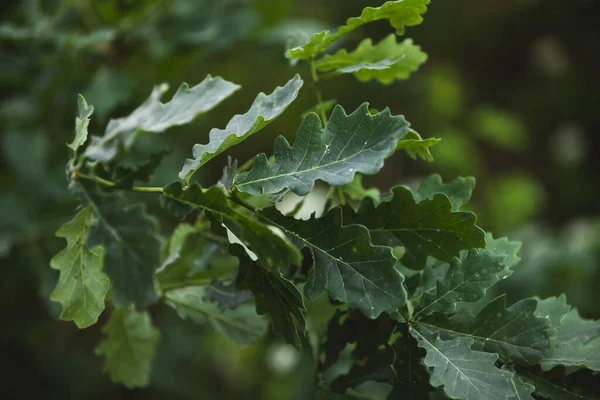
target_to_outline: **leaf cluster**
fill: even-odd
[[[177,180],[161,188],[136,185],[149,179],[162,159],[162,151],[135,165],[123,165],[121,156],[145,134],[160,134],[216,107],[240,87],[221,78],[209,76],[196,86],[182,84],[169,102],[159,102],[167,87],[158,84],[145,102],[126,117],[110,120],[102,136],[88,134],[93,108],[81,96],[67,170],[71,191],[80,204],[75,217],[56,232],[68,245],[52,259],[51,267],[60,271],[60,279],[50,298],[63,304],[62,318],[82,328],[95,324],[108,303],[112,313],[103,330],[106,336],[95,351],[105,358],[105,368],[111,379],[132,388],[148,385],[160,334],[151,321],[151,307],[164,303],[184,319],[211,326],[228,339],[245,347],[263,337],[270,328],[297,350],[317,354],[317,390],[326,396],[349,396],[374,385],[386,392],[386,398],[523,399],[539,396],[558,399],[586,398],[586,391],[549,383],[547,376],[558,368],[600,370],[600,322],[585,320],[561,298],[525,299],[507,307],[504,296],[489,300],[485,293],[496,283],[510,276],[518,261],[518,242],[495,238],[478,227],[475,213],[463,210],[475,186],[475,178],[458,178],[445,184],[439,175],[429,176],[416,191],[400,184],[384,194],[362,187],[362,176],[379,173],[386,159],[399,150],[431,162],[429,149],[438,140],[421,138],[404,116],[370,110],[366,102],[350,113],[336,104],[329,116],[317,90],[319,114],[306,113],[291,144],[282,135],[275,140],[272,157],[261,153],[238,169],[236,161],[228,164],[216,185],[203,187],[191,178],[213,158],[263,130],[297,98],[304,81],[297,75],[268,94],[258,94],[246,113],[233,116],[223,129],[211,129],[208,143],[193,146],[193,158],[184,162]],[[354,74],[361,82],[374,78],[384,84],[408,77],[427,57],[408,39],[398,44],[395,34],[375,45],[367,38],[354,50],[322,55],[330,44],[367,23],[385,18],[399,33],[421,22],[429,0],[399,0],[368,8],[334,32],[322,31],[286,53],[288,59],[309,61],[315,85],[320,78],[317,72]],[[302,219],[278,209],[279,202],[288,195],[310,195],[318,181],[328,185],[323,215]],[[306,305],[324,294],[335,311],[324,332],[315,332]],[[165,218],[177,226],[169,233],[138,199],[157,195]],[[350,359],[352,366],[342,374],[339,365]]]

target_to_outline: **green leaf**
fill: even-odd
[[[180,224],[174,231],[169,244],[168,254],[156,272],[156,278],[162,291],[194,284],[201,282],[205,283],[215,278],[234,274],[237,267],[237,259],[229,255],[227,250],[228,244],[222,242],[227,239],[216,237],[205,237],[206,226],[197,223],[195,227],[188,224]]]
[[[495,239],[492,234],[488,232],[486,235],[486,249],[496,254],[501,254],[505,256],[503,263],[505,265],[505,269],[501,274],[502,278],[510,276],[513,273],[510,269],[519,263],[521,259],[517,254],[521,248],[522,243],[518,241],[511,241],[504,237]]]
[[[301,255],[298,249],[293,246],[287,240],[276,233],[268,226],[258,221],[255,215],[244,209],[239,208],[228,200],[222,189],[218,187],[213,187],[205,191],[198,185],[194,185],[183,191],[180,183],[177,182],[164,188],[161,200],[163,207],[176,213],[181,217],[186,215],[191,209],[199,209],[209,212],[219,219],[230,232],[241,241],[242,245],[252,252],[264,266],[270,270],[276,270],[280,267],[293,265],[299,266],[301,262]]]
[[[356,174],[351,182],[345,185],[340,188],[350,199],[354,200],[359,201],[367,197],[372,199],[375,204],[379,204],[381,200],[381,194],[378,188],[375,187],[367,189],[363,186],[362,182],[363,176],[359,174]]]
[[[292,345],[300,351],[306,334],[306,324],[303,311],[305,311],[303,299],[301,294],[293,283],[286,279],[278,272],[272,273],[265,270],[244,255],[239,255],[240,263],[239,270],[236,280],[236,285],[239,290],[249,290],[254,293],[256,310],[259,315],[270,314],[274,333],[281,333],[288,344]]]
[[[439,138],[434,138],[422,139],[419,133],[411,129],[410,128],[405,137],[397,143],[396,150],[404,149],[414,161],[419,157],[425,161],[432,162],[434,159],[429,149],[441,141]]]
[[[78,95],[78,114],[75,121],[75,139],[71,142],[66,145],[76,154],[79,148],[84,145],[87,140],[88,134],[88,128],[90,120],[90,116],[93,114],[94,108],[92,105],[88,106],[88,105],[85,99],[82,95]]]
[[[136,181],[143,181],[147,182],[161,163],[162,159],[167,152],[165,151],[161,151],[150,156],[148,160],[134,167],[126,167],[119,165],[115,168],[111,181],[114,183],[114,189],[131,189]]]
[[[516,303],[507,309],[505,305],[505,296],[503,295],[491,301],[474,317],[469,311],[460,312],[449,318],[439,315],[435,315],[418,322],[435,332],[452,337],[467,337],[474,340],[473,349],[499,354],[501,361],[526,365],[534,365],[542,359],[549,345],[547,320],[535,316],[537,302],[533,299],[527,299]]]
[[[233,310],[221,310],[217,304],[202,300],[206,293],[205,287],[197,286],[170,290],[165,296],[167,304],[175,309],[181,318],[188,319],[201,324],[209,322],[218,333],[241,345],[247,345],[259,339],[266,333],[267,327],[267,321],[256,313],[255,308],[253,304],[242,304]]]
[[[400,43],[396,42],[396,35],[392,34],[373,46],[371,38],[363,40],[353,52],[348,53],[344,48],[332,55],[326,55],[314,63],[315,67],[322,72],[334,71],[334,73],[352,73],[359,81],[364,82],[375,79],[384,84],[390,84],[396,79],[406,79],[414,72],[427,60],[427,56],[411,39],[407,39]]]
[[[405,26],[414,26],[419,24],[423,21],[421,14],[425,13],[430,0],[401,0],[397,1],[389,1],[385,3],[380,7],[365,7],[359,17],[349,18],[344,26],[340,27],[334,34],[326,30],[312,35],[308,42],[303,45],[291,49],[286,52],[286,57],[290,59],[300,59],[307,60],[311,59],[325,51],[329,45],[343,36],[361,26],[371,22],[384,19],[388,20],[398,35],[404,34]]]
[[[534,386],[522,380],[519,376],[515,374],[512,379],[512,389],[513,395],[507,399],[510,400],[534,400],[532,394],[535,390]],[[514,371],[509,371],[514,374]]]
[[[443,261],[450,262],[454,256],[458,255],[460,250],[485,247],[485,232],[475,225],[476,215],[470,212],[452,212],[452,204],[449,198],[443,194],[437,194],[431,199],[426,199],[416,203],[410,190],[404,187],[394,187],[392,191],[392,196],[376,206],[371,199],[366,199],[361,202],[355,216],[348,219],[348,223],[356,223],[366,226],[371,233],[375,243],[388,245],[392,247],[403,245],[407,251],[401,261],[404,265],[415,268],[424,267],[427,256],[431,256]]]
[[[237,290],[235,282],[233,280],[230,284],[226,285],[220,280],[215,280],[205,288],[205,293],[202,299],[208,302],[214,302],[218,303],[219,309],[220,311],[224,311],[228,309],[235,309],[239,305],[246,302],[252,298],[251,292],[246,290],[241,291]]]
[[[66,223],[56,232],[56,236],[67,239],[67,247],[54,256],[50,262],[51,267],[60,271],[60,276],[55,288],[51,294],[50,299],[61,303],[63,308],[60,316],[62,320],[68,321],[73,320],[80,329],[90,326],[96,323],[105,306],[104,300],[110,285],[110,280],[102,270],[102,265],[104,254],[104,248],[100,247],[90,249],[84,244],[92,215],[91,210],[89,206],[80,210],[71,221]]]
[[[566,343],[562,341],[558,343],[552,342],[551,346],[546,356],[541,361],[542,370],[548,370],[559,365],[581,367],[590,369],[596,371],[600,371],[600,337],[586,344],[576,337]]]
[[[546,398],[554,400],[594,400],[598,397],[593,397],[582,394],[575,391],[552,382],[545,377],[536,375],[532,373],[524,371],[518,371],[519,377],[524,381],[535,386],[535,393],[539,394]]]
[[[425,199],[433,199],[434,195],[438,193],[443,193],[451,200],[452,206],[452,211],[459,211],[463,205],[469,201],[476,182],[474,177],[459,177],[448,183],[443,183],[440,174],[433,174],[424,180],[417,191],[413,193],[414,198],[417,203]]]
[[[98,244],[105,248],[104,270],[112,281],[114,290],[113,301],[116,306],[121,307],[133,302],[138,309],[144,308],[156,301],[158,296],[154,288],[154,270],[159,266],[161,242],[158,235],[158,224],[156,219],[146,213],[144,204],[139,203],[123,206],[118,194],[103,195],[94,193],[86,187],[83,192],[97,219],[97,223],[88,230],[87,245],[90,249]]]
[[[159,331],[152,326],[150,315],[146,312],[137,312],[131,307],[114,310],[108,323],[103,327],[102,331],[107,337],[95,348],[95,354],[105,356],[104,370],[109,374],[111,381],[122,383],[128,388],[145,387],[149,385],[150,381],[152,366],[160,336]]]
[[[201,83],[191,88],[185,83],[181,84],[171,101],[163,104],[159,100],[169,87],[166,83],[156,86],[148,99],[128,116],[122,118],[110,120],[107,126],[103,137],[92,137],[92,141],[86,150],[85,155],[91,159],[103,162],[110,162],[116,155],[120,144],[129,149],[138,135],[145,132],[162,132],[172,127],[189,123],[198,115],[212,109],[239,89],[240,86],[227,81],[219,77],[214,78],[208,75]]]
[[[367,103],[363,103],[358,109],[348,116],[340,105],[336,106],[324,130],[317,114],[309,114],[303,121],[297,133],[294,145],[290,145],[282,135],[277,138],[274,145],[274,160],[271,164],[264,153],[257,156],[252,169],[237,175],[234,184],[239,190],[250,194],[277,193],[285,189],[289,189],[298,195],[307,195],[311,190],[315,181],[319,179],[336,186],[340,186],[351,183],[356,173],[375,174],[382,168],[384,159],[393,153],[396,143],[406,134],[409,123],[401,116],[392,116],[388,110],[375,115],[369,115]]]
[[[288,106],[295,100],[303,83],[302,78],[297,74],[282,87],[278,87],[269,95],[261,93],[256,97],[249,110],[244,114],[234,116],[224,129],[213,128],[209,133],[209,143],[205,145],[197,144],[193,146],[193,159],[187,159],[178,177],[187,183],[195,172],[207,162],[229,148],[238,144],[263,128],[283,113]]]
[[[443,386],[445,393],[450,397],[455,399],[482,400],[505,400],[511,397],[513,373],[497,368],[494,364],[499,357],[495,354],[471,350],[473,339],[462,337],[458,337],[452,340],[444,341],[440,339],[423,327],[418,326],[410,330],[411,334],[418,341],[418,346],[424,349],[427,353],[424,362],[426,366],[433,369],[429,384],[435,387]]]
[[[370,318],[375,318],[383,312],[392,313],[406,303],[406,293],[402,284],[404,278],[394,267],[396,261],[389,247],[371,245],[369,231],[362,226],[354,225],[342,226],[342,214],[340,208],[334,208],[323,217],[304,221],[284,216],[276,208],[264,209],[262,217],[285,232],[298,247],[308,247],[314,256],[314,265],[309,271],[308,281],[304,288],[304,292],[307,298],[314,300],[325,290],[333,299],[348,303],[352,307],[357,308]]]
[[[449,265],[442,266],[436,273],[437,279],[435,285],[421,295],[415,306],[416,314],[439,312],[447,314],[454,313],[457,307],[457,302],[475,302],[484,297],[486,290],[498,282],[500,272],[506,268],[504,261],[506,256],[502,254],[497,254],[489,250],[479,250],[473,249],[453,259]]]
[[[565,296],[554,297],[543,300],[536,299],[537,303],[536,316],[547,319],[551,329],[550,347],[545,357],[541,361],[542,369],[547,370],[559,365],[583,367],[598,371],[600,367],[600,321],[586,320],[581,318],[577,310],[567,305]]]

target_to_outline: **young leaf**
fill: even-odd
[[[149,386],[153,360],[160,337],[159,331],[152,326],[150,315],[146,312],[137,312],[131,307],[114,310],[108,323],[103,327],[102,331],[107,337],[95,348],[95,354],[105,356],[104,370],[109,374],[112,381],[122,383],[129,388],[144,387]]]
[[[119,196],[115,194],[105,195],[96,194],[86,188],[84,193],[95,215],[98,222],[89,229],[87,240],[87,246],[91,248],[97,245],[103,246],[105,250],[104,267],[105,272],[111,279],[114,289],[113,301],[118,308],[133,302],[139,310],[144,308],[156,301],[157,297],[154,287],[154,270],[159,266],[161,241],[158,236],[158,224],[156,219],[146,213],[144,205],[139,203],[130,205],[123,208]]]
[[[246,290],[241,291],[237,290],[235,282],[232,282],[226,286],[221,280],[215,280],[205,288],[205,293],[202,300],[209,302],[213,302],[218,303],[219,310],[223,312],[228,309],[235,309],[239,305],[253,298],[251,292]]]
[[[92,105],[88,106],[88,105],[85,99],[82,95],[78,95],[78,114],[76,118],[75,125],[75,137],[73,141],[67,145],[73,152],[73,154],[76,154],[79,148],[84,145],[87,140],[88,134],[88,128],[90,120],[90,116],[93,114],[94,108]]]
[[[314,258],[314,266],[310,269],[308,281],[304,289],[306,297],[312,300],[316,299],[323,291],[327,291],[331,298],[348,303],[352,307],[360,309],[368,318],[376,318],[383,312],[391,313],[396,311],[406,303],[406,293],[403,286],[403,277],[394,267],[396,260],[393,256],[390,248],[382,246],[372,246],[368,229],[358,225],[350,225],[342,226],[342,214],[340,208],[334,208],[323,217],[304,221],[284,216],[274,208],[263,210],[262,216],[270,223],[283,230],[298,247],[307,247],[312,251]]]
[[[351,182],[347,184],[340,188],[349,198],[356,201],[360,201],[367,197],[372,199],[375,204],[379,204],[381,200],[381,194],[378,188],[375,187],[367,189],[364,187],[362,182],[363,176],[359,174],[356,174]]]
[[[412,26],[420,24],[423,20],[421,14],[425,13],[430,0],[401,0],[397,1],[388,1],[378,8],[368,7],[364,8],[360,16],[358,17],[349,18],[344,26],[340,27],[334,34],[326,30],[315,34],[303,45],[291,49],[286,52],[286,57],[290,59],[298,59],[309,60],[325,51],[329,45],[343,36],[361,26],[371,22],[384,19],[388,20],[398,35],[403,35],[405,26]]]
[[[257,256],[262,265],[271,270],[278,270],[279,267],[292,265],[299,266],[301,261],[301,255],[298,249],[291,245],[287,240],[276,233],[269,227],[259,222],[252,213],[239,209],[227,199],[222,189],[218,187],[213,187],[205,191],[198,185],[194,185],[184,191],[178,181],[164,188],[161,202],[163,207],[176,213],[181,217],[191,210],[197,208],[211,213],[223,223],[231,233],[241,241],[244,246]]]
[[[382,168],[384,159],[393,153],[396,144],[406,133],[409,125],[403,116],[392,116],[388,110],[375,115],[369,115],[367,103],[363,103],[358,109],[348,116],[340,105],[336,106],[327,125],[324,129],[317,114],[310,114],[303,120],[292,147],[282,135],[277,138],[274,145],[274,161],[270,164],[265,154],[258,155],[250,171],[237,174],[234,185],[241,191],[253,194],[269,193],[274,194],[288,189],[301,196],[310,192],[316,180],[320,179],[335,186],[340,186],[351,183],[356,173],[375,174]]]
[[[85,240],[92,214],[89,206],[80,210],[71,221],[64,224],[55,234],[67,240],[67,247],[54,256],[50,262],[51,267],[60,271],[60,276],[56,286],[50,296],[50,300],[60,302],[63,308],[60,316],[62,320],[68,321],[73,320],[80,329],[90,326],[96,323],[99,315],[103,312],[105,306],[104,299],[110,285],[110,280],[102,270],[104,247],[97,247],[90,249],[85,245]]]
[[[429,314],[435,312],[450,314],[454,313],[458,302],[475,302],[485,296],[486,290],[499,281],[498,274],[507,267],[504,263],[505,255],[493,253],[492,251],[472,249],[453,259],[448,266],[444,266],[434,275],[438,276],[435,286],[424,292],[415,306],[415,316],[425,313]]]
[[[481,247],[485,247],[485,232],[475,225],[476,215],[470,212],[452,212],[452,204],[449,198],[443,194],[437,194],[431,199],[426,199],[416,203],[410,190],[404,187],[394,187],[392,191],[392,196],[376,206],[371,199],[364,199],[360,204],[354,217],[349,218],[348,222],[361,224],[367,227],[371,233],[375,243],[394,246],[401,245],[405,248],[406,252],[401,261],[405,266],[420,268],[424,266],[427,256],[431,256],[443,261],[448,262],[462,250]]]
[[[434,159],[429,149],[441,141],[439,138],[431,138],[423,139],[418,132],[411,129],[410,128],[405,137],[398,142],[396,146],[396,150],[404,149],[413,160],[415,160],[419,157],[428,162],[432,162]]]
[[[458,337],[452,340],[444,341],[440,339],[423,327],[418,326],[410,330],[413,337],[417,340],[419,346],[427,352],[424,363],[433,370],[430,380],[431,385],[435,387],[443,386],[445,393],[452,398],[470,400],[505,400],[512,396],[512,373],[498,368],[494,364],[498,357],[498,355],[472,350],[473,339],[465,337]]]
[[[353,52],[349,53],[343,48],[333,55],[326,55],[314,63],[316,67],[321,72],[335,71],[333,73],[352,73],[359,81],[364,82],[375,79],[384,84],[390,84],[396,79],[406,79],[426,61],[427,56],[411,39],[407,39],[400,43],[396,42],[396,35],[392,34],[373,46],[371,38],[363,40]]]
[[[288,106],[295,100],[303,83],[302,78],[297,74],[282,87],[278,87],[269,95],[261,93],[257,96],[250,108],[245,114],[234,116],[224,129],[212,129],[209,133],[209,143],[205,145],[197,144],[193,146],[193,159],[187,159],[178,177],[187,183],[198,169],[207,162],[229,148],[238,144],[267,125],[283,113]]]
[[[302,296],[294,284],[285,278],[277,271],[273,273],[265,270],[259,265],[253,262],[246,256],[236,249],[240,261],[239,270],[236,280],[236,285],[239,290],[249,290],[254,293],[257,313],[262,316],[267,313],[271,316],[273,331],[277,333],[281,333],[288,344],[292,345],[300,351],[306,334],[306,322],[303,314],[305,310]]]
[[[143,132],[162,132],[171,127],[189,123],[198,115],[212,109],[239,89],[240,86],[227,81],[219,77],[214,78],[208,75],[201,83],[191,88],[185,83],[181,84],[171,101],[163,104],[159,100],[168,89],[168,85],[164,83],[155,87],[148,99],[128,116],[122,118],[110,120],[107,126],[103,137],[92,137],[92,141],[86,150],[85,155],[91,159],[103,162],[109,162],[116,156],[119,142],[127,148],[131,147],[137,135]]]
[[[472,192],[475,187],[475,178],[471,177],[459,177],[448,183],[443,183],[440,175],[438,174],[431,175],[422,182],[417,191],[413,193],[414,198],[417,203],[425,199],[433,199],[434,195],[438,193],[443,193],[451,200],[453,212],[459,211],[463,205],[467,203],[471,197]]]
[[[168,291],[165,297],[168,305],[175,309],[181,318],[186,319],[190,319],[197,323],[203,323],[210,322],[214,329],[224,336],[241,345],[247,345],[259,339],[266,333],[267,325],[267,321],[256,313],[255,308],[253,304],[243,304],[232,310],[222,311],[216,303],[204,301],[206,290],[200,286],[189,287]]]
[[[533,299],[527,299],[516,303],[507,309],[505,305],[505,296],[502,295],[491,301],[474,317],[469,311],[460,312],[449,318],[439,315],[435,315],[418,322],[435,332],[452,337],[467,337],[474,340],[473,349],[498,354],[503,361],[513,363],[527,365],[533,365],[539,362],[544,356],[549,344],[548,335],[548,323],[546,319],[537,318],[534,314],[538,303]]]

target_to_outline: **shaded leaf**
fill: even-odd
[[[123,206],[119,196],[115,194],[103,195],[94,193],[87,188],[83,188],[83,193],[93,210],[96,217],[97,223],[89,229],[87,240],[87,246],[91,248],[97,245],[105,247],[104,270],[111,280],[114,288],[113,302],[119,307],[134,303],[138,309],[144,308],[156,301],[158,297],[154,287],[154,270],[159,266],[161,242],[158,235],[158,224],[155,218],[146,213],[145,206],[139,203]]]
[[[548,370],[559,365],[581,367],[590,369],[594,371],[600,371],[600,337],[585,344],[578,338],[574,338],[568,341],[556,342],[552,340],[550,349],[545,357],[541,361],[542,370]]]
[[[238,90],[240,86],[224,80],[219,77],[212,78],[209,74],[202,82],[191,88],[186,83],[182,83],[171,100],[164,104],[160,102],[160,98],[168,89],[168,85],[164,83],[155,87],[148,99],[128,116],[122,118],[110,120],[102,137],[92,137],[91,143],[86,150],[85,155],[91,159],[109,163],[116,155],[120,144],[129,149],[138,135],[144,132],[163,132],[171,127],[189,123],[199,114],[209,111]]]
[[[374,46],[370,38],[362,41],[355,50],[349,54],[344,48],[332,55],[326,55],[314,63],[316,67],[320,72],[351,73],[360,81],[364,82],[375,79],[384,84],[390,84],[396,79],[406,79],[414,72],[427,60],[427,56],[411,39],[407,39],[400,43],[396,42],[396,34],[391,34]]]
[[[352,307],[357,308],[370,318],[375,318],[383,312],[392,313],[405,304],[406,293],[402,285],[403,277],[394,267],[396,260],[393,256],[390,248],[371,245],[369,231],[362,226],[354,225],[342,226],[342,214],[340,208],[335,208],[321,218],[304,221],[284,216],[274,208],[263,210],[263,218],[284,231],[298,247],[308,247],[314,256],[314,265],[309,271],[308,281],[304,289],[306,297],[314,300],[325,290],[332,299],[348,303]]]
[[[545,377],[536,375],[526,371],[519,370],[518,375],[523,381],[532,385],[535,387],[535,393],[552,400],[593,400],[598,398],[585,395],[551,381]]]
[[[363,25],[378,20],[387,19],[399,35],[404,33],[405,26],[412,26],[420,24],[422,20],[421,14],[425,13],[430,0],[401,0],[397,1],[389,1],[385,3],[380,7],[365,7],[359,17],[349,18],[344,26],[340,27],[334,34],[326,30],[312,35],[306,44],[290,49],[286,53],[286,57],[292,59],[299,59],[308,60],[324,52],[329,45],[341,37]]]
[[[168,152],[163,151],[158,153],[151,155],[149,160],[135,167],[125,167],[120,165],[116,167],[111,180],[115,184],[114,189],[130,189],[136,181],[149,181],[151,177],[160,164],[164,155]]]
[[[161,265],[156,272],[156,279],[162,290],[197,284],[199,281],[206,282],[218,277],[234,274],[237,266],[237,259],[229,254],[227,250],[228,244],[217,240],[226,238],[211,238],[204,235],[205,226],[197,224],[193,226],[188,224],[180,224],[172,234],[167,255]]]
[[[267,327],[267,321],[256,313],[255,308],[253,304],[242,304],[233,310],[224,310],[220,308],[218,304],[204,300],[207,292],[205,288],[200,286],[194,286],[185,288],[170,290],[165,296],[168,305],[174,308],[181,318],[188,319],[198,323],[210,323],[216,331],[233,341],[241,345],[247,345],[259,339],[266,333]]]
[[[240,291],[237,289],[234,281],[227,285],[219,280],[215,280],[205,288],[205,293],[202,299],[207,302],[212,302],[217,303],[220,311],[224,311],[228,309],[235,309],[239,305],[248,301],[253,298],[251,292],[246,290]]]
[[[394,187],[392,191],[392,196],[376,206],[371,199],[364,199],[358,207],[356,215],[347,219],[347,223],[356,223],[366,226],[371,233],[375,243],[388,245],[392,247],[400,245],[404,247],[406,251],[401,261],[405,265],[412,267],[424,267],[427,255],[448,262],[462,250],[480,247],[485,247],[485,232],[475,225],[476,215],[470,212],[452,212],[452,204],[447,196],[443,194],[437,194],[431,199],[426,199],[416,203],[410,190],[404,187]]]
[[[451,200],[452,206],[452,211],[459,211],[463,205],[467,203],[471,197],[472,192],[475,187],[475,178],[471,177],[459,177],[447,183],[443,183],[440,174],[433,174],[428,177],[422,182],[417,191],[413,193],[414,198],[417,203],[425,199],[433,199],[434,195],[438,193],[443,193]]]
[[[528,299],[515,303],[510,308],[505,308],[505,296],[503,295],[491,301],[474,317],[469,311],[460,312],[449,318],[439,315],[434,315],[419,322],[435,332],[452,337],[463,336],[474,340],[473,349],[499,354],[501,361],[527,365],[534,365],[542,359],[549,345],[547,320],[538,318],[534,315],[537,305],[535,299]]]
[[[79,328],[85,328],[96,323],[105,306],[104,299],[110,285],[110,280],[102,270],[102,266],[104,255],[104,248],[100,247],[90,249],[84,244],[92,215],[91,209],[89,206],[80,210],[71,221],[66,223],[56,232],[56,236],[67,239],[67,247],[54,256],[50,262],[51,267],[60,271],[60,277],[50,297],[51,301],[56,301],[62,303],[62,310],[60,318],[67,321],[73,320]]]
[[[270,227],[258,221],[255,215],[244,209],[239,209],[227,199],[223,190],[218,187],[213,187],[205,191],[198,185],[194,185],[185,190],[181,189],[181,184],[177,182],[164,188],[161,200],[162,206],[183,218],[191,209],[201,209],[212,214],[222,222],[225,226],[241,243],[245,247],[254,253],[263,266],[271,270],[276,270],[280,267],[294,265],[299,267],[301,260],[301,255],[298,249],[293,246],[283,237],[274,232]]]
[[[224,129],[213,128],[209,133],[209,141],[207,145],[195,144],[193,148],[193,159],[187,159],[178,177],[187,183],[198,169],[207,162],[229,148],[238,144],[253,134],[259,131],[284,112],[287,107],[295,100],[303,83],[302,78],[297,74],[282,87],[278,87],[269,95],[261,93],[256,97],[249,110],[244,114],[234,116]]]
[[[472,350],[473,339],[462,337],[458,337],[452,340],[444,341],[434,335],[423,327],[419,326],[409,331],[417,341],[419,346],[427,352],[424,363],[433,370],[430,380],[431,385],[435,387],[443,386],[444,392],[452,398],[474,400],[505,400],[511,396],[512,390],[512,373],[500,369],[495,366],[498,355]]]
[[[255,298],[256,310],[259,315],[270,314],[274,333],[281,333],[287,343],[300,350],[306,334],[306,322],[303,314],[305,310],[302,295],[291,281],[287,280],[278,272],[272,273],[265,270],[245,256],[241,254],[238,274],[236,280],[236,287],[240,290],[249,290],[253,292]]]
[[[435,312],[450,314],[456,310],[458,302],[474,302],[483,298],[487,290],[499,280],[498,273],[505,269],[504,254],[496,254],[488,250],[479,250],[473,249],[453,259],[449,265],[443,266],[435,275],[435,285],[429,290],[424,292],[415,306],[415,316],[424,313],[429,314]]]
[[[109,374],[111,381],[122,383],[129,388],[144,387],[149,386],[152,369],[152,365],[160,337],[160,333],[151,323],[150,315],[146,312],[137,312],[131,307],[114,310],[108,323],[102,328],[102,332],[107,336],[95,349],[95,353],[105,357],[104,370]]]
[[[356,173],[375,174],[382,168],[384,159],[393,153],[396,143],[406,134],[409,124],[402,116],[392,116],[388,110],[375,115],[369,115],[367,103],[363,103],[358,109],[348,116],[340,105],[336,106],[327,125],[323,129],[320,118],[315,114],[309,114],[303,121],[297,133],[294,145],[290,145],[282,135],[277,138],[274,145],[274,160],[270,164],[265,154],[258,155],[250,171],[238,174],[235,179],[235,186],[241,191],[252,194],[277,193],[285,189],[289,189],[298,195],[307,195],[311,190],[315,181],[319,179],[336,186],[340,186],[351,183]]]

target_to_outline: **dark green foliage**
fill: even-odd
[[[413,159],[433,161],[431,149],[440,139],[421,137],[401,115],[370,109],[367,102],[350,112],[335,101],[322,101],[320,81],[352,73],[361,83],[373,80],[386,85],[413,75],[428,56],[410,39],[398,40],[407,27],[420,24],[430,0],[398,0],[367,8],[334,32],[325,30],[306,37],[285,53],[288,60],[307,62],[312,83],[304,90],[316,93],[317,103],[295,126],[285,126],[285,134],[297,131],[294,139],[276,137],[272,157],[252,152],[247,162],[227,161],[220,179],[212,186],[206,164],[239,144],[252,139],[300,101],[304,80],[297,74],[269,94],[259,93],[245,113],[234,115],[223,129],[215,128],[208,113],[241,87],[211,74],[193,88],[183,82],[168,102],[159,102],[169,85],[157,84],[149,97],[128,116],[107,121],[102,137],[89,132],[128,96],[117,71],[99,73],[89,91],[122,90],[111,102],[98,101],[100,113],[80,95],[66,171],[73,198],[68,200],[77,213],[56,232],[68,243],[49,263],[60,274],[49,297],[63,306],[59,318],[85,329],[104,319],[103,338],[96,350],[110,379],[131,388],[149,386],[153,368],[186,370],[174,348],[164,344],[165,364],[153,365],[161,337],[168,341],[170,323],[194,326],[194,336],[180,346],[188,354],[201,345],[226,353],[231,366],[253,356],[278,365],[283,376],[287,359],[304,366],[302,398],[318,393],[327,398],[381,398],[506,400],[539,398],[586,398],[595,388],[567,383],[567,379],[600,371],[600,322],[584,319],[561,298],[524,298],[506,307],[506,297],[487,294],[518,267],[520,243],[494,237],[480,228],[468,203],[475,187],[475,177],[461,177],[444,183],[437,173],[424,179],[416,191],[396,185],[387,193],[363,187],[362,176],[378,174],[387,159],[402,149]],[[178,24],[166,30],[178,46],[205,44],[213,50],[239,39],[246,27],[254,26],[253,13],[228,12],[227,2],[206,6],[206,16],[196,7],[174,11],[181,26],[188,26],[189,14],[222,18],[224,25],[181,34]],[[351,52],[343,48],[325,55],[332,44],[369,22],[387,20],[396,31],[377,44],[367,37]],[[132,43],[115,39],[126,33],[117,31],[98,36],[61,33],[50,40],[53,46],[69,46],[80,51]],[[178,143],[177,128],[188,124],[194,131],[192,156],[177,175],[160,168],[173,161],[164,143]],[[41,34],[12,26],[2,26],[0,34],[17,41]],[[47,173],[32,152],[20,162],[31,162],[38,177]],[[242,386],[237,398],[272,398]],[[160,17],[163,3],[149,2],[142,11]],[[160,35],[154,30],[154,39],[146,43],[160,60]],[[17,197],[2,199],[3,211],[15,208]],[[249,346],[234,360],[230,346]],[[215,332],[229,340],[206,340],[207,332]],[[9,134],[9,149],[17,149],[22,143]],[[181,386],[176,375],[163,385]],[[173,129],[173,136],[147,134]],[[318,200],[312,212],[304,213],[314,198]],[[13,245],[6,239],[0,251]],[[43,189],[54,194],[51,182]],[[475,122],[486,121],[485,111]]]

